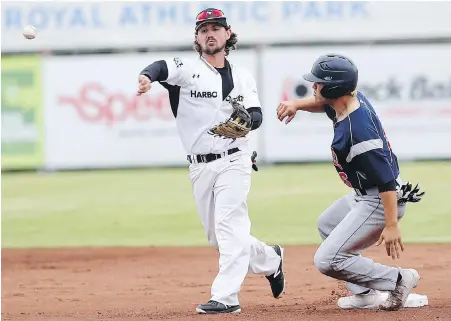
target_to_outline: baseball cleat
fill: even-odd
[[[210,314],[229,313],[236,314],[241,312],[241,308],[240,305],[229,306],[219,302],[213,300],[209,300],[206,304],[202,304],[198,306],[197,305],[196,311],[200,314]]]
[[[273,297],[277,299],[281,297],[284,292],[285,286],[285,279],[283,269],[283,255],[284,249],[279,245],[274,245],[276,246],[272,246],[275,251],[281,258],[280,264],[277,270],[274,274],[265,277],[268,279],[268,280],[270,284]]]
[[[420,279],[420,275],[416,270],[412,269],[400,269],[401,279],[396,285],[395,289],[389,293],[388,299],[384,303],[380,305],[380,310],[393,311],[398,310],[403,307],[409,295],[413,288],[417,286]]]
[[[369,294],[358,294],[339,298],[337,302],[338,307],[342,309],[378,309],[380,305],[384,303],[387,299],[387,295],[380,292],[376,290],[370,290]]]

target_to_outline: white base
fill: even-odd
[[[404,305],[404,308],[414,308],[418,307],[427,306],[428,304],[428,299],[426,295],[417,294],[413,293],[410,293],[406,302]],[[382,292],[382,295],[384,295],[384,297],[388,298],[388,293],[386,292]]]

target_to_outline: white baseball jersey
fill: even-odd
[[[199,57],[196,59],[182,60],[176,57],[171,60],[165,60],[168,70],[167,80],[159,82],[169,90],[171,106],[175,117],[178,130],[182,143],[188,154],[197,154],[220,153],[239,146],[243,150],[247,149],[248,137],[239,138],[235,140],[218,137],[209,134],[208,130],[219,123],[227,120],[233,112],[232,106],[229,102],[231,98],[236,99],[247,108],[254,107],[261,107],[255,80],[247,70],[229,63],[233,80],[233,88],[229,95],[223,100],[223,81],[220,73],[203,58]]]

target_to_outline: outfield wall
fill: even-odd
[[[298,42],[317,41],[333,42],[387,40],[450,37],[451,23],[449,16],[451,3],[444,1],[411,2],[379,1],[149,1],[142,2],[118,1],[106,2],[93,0],[84,2],[66,1],[49,2],[3,1],[2,6],[1,32],[2,44],[2,52],[23,52],[53,50],[97,50],[107,48],[123,49],[186,46],[191,44],[193,40],[192,30],[198,12],[209,7],[219,8],[223,10],[233,30],[238,32],[240,44],[294,43]],[[38,29],[38,37],[32,41],[26,41],[21,35],[22,27],[27,24],[33,24]]]
[[[192,52],[156,52],[141,54],[124,54],[69,56],[18,56],[2,57],[2,170],[36,168],[56,170],[61,169],[106,168],[145,166],[186,166],[186,156],[180,142],[166,91],[157,83],[147,96],[136,97],[137,74],[148,64],[157,59],[177,57],[183,60],[196,55]],[[301,113],[288,127],[276,119],[276,107],[281,100],[306,96],[312,93],[311,84],[304,82],[301,75],[309,70],[313,61],[318,55],[328,52],[337,52],[350,56],[359,67],[359,88],[373,103],[383,122],[388,137],[400,160],[451,158],[451,43],[443,44],[361,46],[341,47],[300,47],[280,48],[270,47],[233,51],[230,56],[230,61],[247,67],[257,80],[264,113],[264,122],[261,128],[251,135],[251,146],[259,152],[259,162],[329,161],[330,157],[330,144],[333,130],[330,120],[323,114]]]

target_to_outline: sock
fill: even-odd
[[[397,283],[401,281],[402,277],[401,273],[398,274]]]

